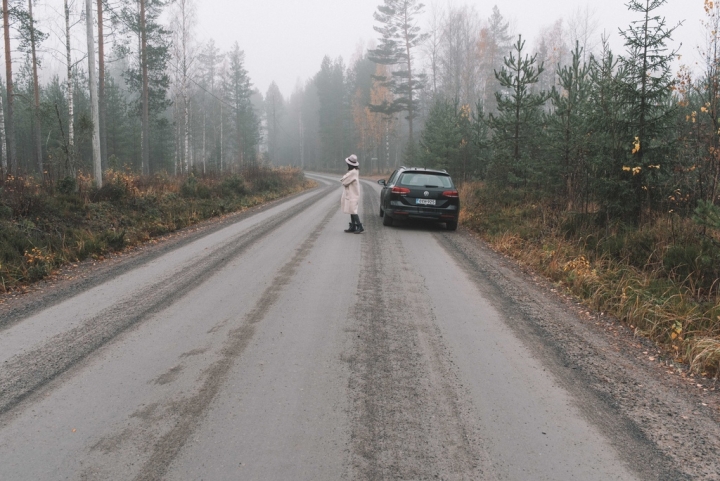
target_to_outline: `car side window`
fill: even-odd
[[[388,182],[388,185],[394,185],[397,180],[398,174],[398,170],[396,170],[391,176]]]

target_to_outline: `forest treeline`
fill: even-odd
[[[260,152],[262,97],[252,86],[245,64],[244,52],[237,44],[224,53],[210,40],[202,44],[196,40],[193,29],[196,2],[189,0],[142,0],[135,2],[108,0],[64,0],[40,2],[33,0],[3,0],[4,36],[6,72],[3,80],[1,132],[3,176],[36,175],[50,182],[74,178],[82,172],[93,173],[101,184],[103,172],[127,169],[140,173],[233,172],[257,164]],[[63,64],[66,72],[42,83],[37,72],[47,60]],[[39,2],[48,11],[58,14],[40,23],[36,17]],[[97,137],[98,151],[94,153],[93,135]],[[94,57],[87,57],[88,50],[96,51]]]
[[[486,19],[472,6],[426,7],[417,0],[386,0],[374,12],[377,38],[369,48],[360,47],[347,66],[343,59],[323,58],[318,73],[284,97],[274,81],[264,93],[253,86],[240,45],[223,52],[211,39],[199,41],[195,32],[196,0],[82,0],[43,1],[61,15],[41,23],[34,17],[33,0],[3,0],[6,71],[2,98],[0,139],[3,175],[34,174],[52,181],[94,171],[99,182],[105,170],[126,168],[143,174],[234,171],[261,162],[317,169],[335,169],[338,159],[356,152],[367,171],[388,171],[403,163],[445,168],[461,181],[477,180],[551,194],[557,204],[579,212],[600,211],[609,219],[640,222],[644,213],[673,210],[690,216],[700,205],[711,222],[720,182],[719,118],[720,5],[705,0],[706,42],[702,69],[673,71],[678,54],[673,48],[674,25],[668,25],[661,13],[666,0],[630,0],[626,13],[627,27],[619,32],[625,49],[614,53],[588,8],[546,27],[531,48],[522,34],[515,34],[497,5]],[[41,84],[37,70],[48,57],[66,65],[66,73]],[[89,85],[98,87],[95,102]],[[92,136],[98,136],[96,156]],[[84,54],[92,47],[97,57]]]

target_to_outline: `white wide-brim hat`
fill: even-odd
[[[358,160],[357,162],[357,157],[354,153],[347,158],[346,157],[345,162],[349,165],[354,167],[358,167],[359,165]]]

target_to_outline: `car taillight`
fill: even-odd
[[[410,189],[402,187],[397,187],[397,186],[392,188],[392,193],[397,194],[405,195],[410,193]]]
[[[450,198],[457,198],[459,197],[458,192],[457,190],[447,190],[449,191],[444,191],[442,194],[442,196]]]

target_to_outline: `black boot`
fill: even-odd
[[[362,223],[360,223],[360,220],[358,215],[355,215],[354,219],[355,221],[356,226],[356,230],[353,232],[356,234],[360,234],[364,232],[364,229]]]
[[[349,223],[349,228],[344,231],[344,232],[348,233],[352,233],[356,232],[357,228],[357,227],[353,222]]]

